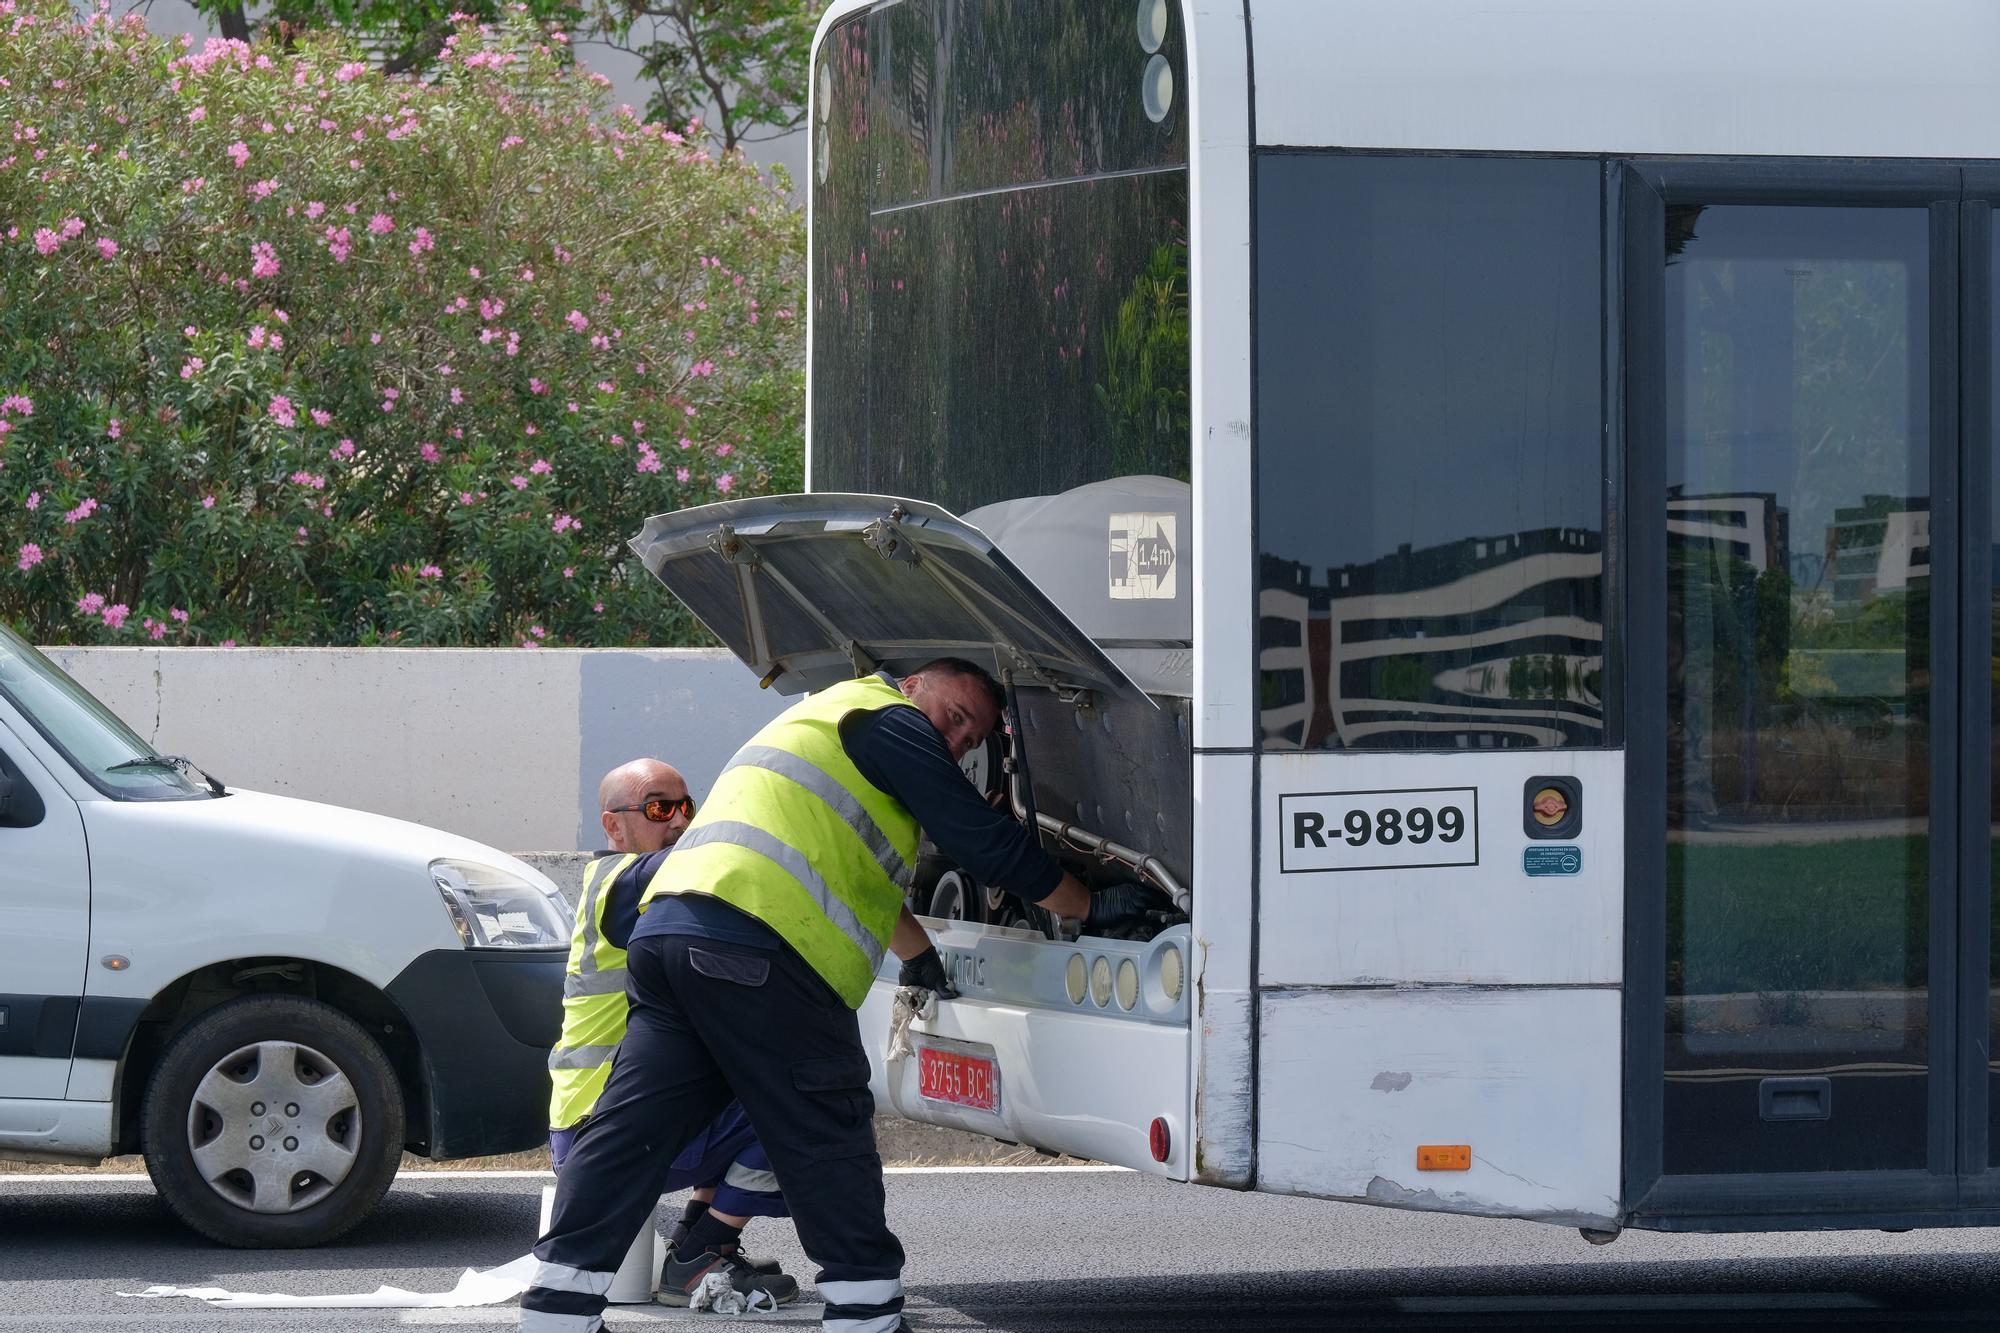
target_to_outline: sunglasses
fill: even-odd
[[[697,805],[691,796],[685,796],[676,800],[662,797],[650,798],[642,804],[608,808],[608,813],[624,813],[643,812],[646,819],[652,822],[669,822],[677,812],[690,821],[694,816]]]

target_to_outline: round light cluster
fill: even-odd
[[[1063,986],[1071,1003],[1081,1006],[1088,999],[1096,1008],[1109,1009],[1114,1003],[1119,1011],[1133,1012],[1142,1006],[1156,1013],[1171,1013],[1181,1002],[1185,980],[1185,964],[1179,944],[1163,940],[1142,959],[1072,953],[1066,963]]]
[[[821,61],[817,73],[816,103],[818,113],[816,165],[818,180],[824,184],[829,176],[831,152],[829,124],[832,107],[832,71],[830,62]]]
[[[1139,0],[1137,11],[1137,32],[1140,46],[1150,57],[1143,70],[1141,84],[1142,102],[1148,118],[1155,123],[1163,122],[1171,111],[1175,92],[1172,65],[1161,49],[1168,31],[1168,0]]]

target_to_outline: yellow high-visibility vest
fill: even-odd
[[[587,866],[565,974],[563,1028],[548,1061],[552,1086],[549,1123],[552,1128],[569,1129],[589,1115],[605,1087],[613,1057],[626,1032],[628,1008],[625,985],[627,970],[626,951],[613,945],[605,936],[604,917],[612,883],[638,856],[629,853],[595,858]]]
[[[916,867],[920,828],[904,806],[863,777],[840,743],[839,724],[855,712],[914,706],[894,685],[871,675],[830,687],[792,706],[756,734],[731,760],[699,814],[650,879],[639,910],[661,894],[711,894],[772,927],[851,1007],[860,1007],[888,946]]]

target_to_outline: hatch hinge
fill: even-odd
[[[857,677],[872,675],[880,669],[880,664],[861,648],[857,640],[848,639],[843,646]]]
[[[862,534],[864,542],[883,558],[901,563],[916,564],[920,557],[915,543],[902,533],[900,521],[905,512],[898,505],[890,515],[867,525]]]
[[[738,535],[730,524],[719,524],[709,541],[709,548],[731,563],[754,568],[762,564],[761,558],[753,546]]]

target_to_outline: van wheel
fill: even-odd
[[[393,1180],[403,1146],[403,1107],[395,1075],[380,1049],[355,1022],[325,1003],[292,996],[265,995],[239,998],[212,1009],[177,1035],[162,1054],[146,1089],[141,1127],[146,1164],[157,1190],[174,1213],[195,1230],[220,1243],[248,1249],[317,1246],[349,1230],[373,1208]]]

